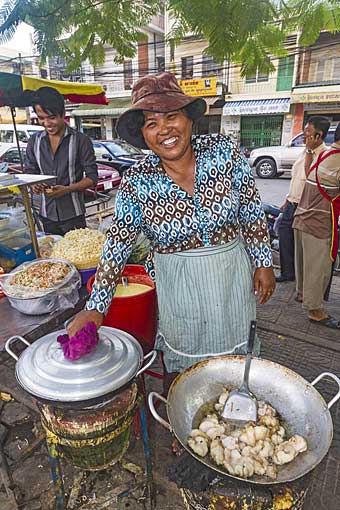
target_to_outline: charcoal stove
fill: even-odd
[[[312,481],[312,472],[294,481],[280,484],[266,485],[253,484],[221,475],[196,460],[185,451],[175,459],[169,469],[168,475],[171,481],[175,482],[180,490],[186,510],[302,510],[308,490]]]

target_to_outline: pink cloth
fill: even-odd
[[[75,336],[70,337],[66,334],[57,336],[57,341],[60,343],[66,358],[72,360],[76,360],[85,355],[89,353],[94,349],[98,342],[99,338],[96,326],[93,322],[88,322],[84,328],[77,332]]]

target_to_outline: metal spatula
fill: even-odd
[[[225,403],[221,416],[224,420],[240,422],[257,421],[257,409],[258,405],[255,396],[250,391],[248,385],[250,365],[251,363],[251,357],[253,349],[256,329],[256,321],[251,321],[249,336],[247,346],[247,351],[244,374],[243,382],[240,389],[231,391],[228,398]]]

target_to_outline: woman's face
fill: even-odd
[[[144,125],[142,128],[142,133],[147,146],[163,160],[174,161],[181,159],[191,148],[190,142],[192,133],[192,121],[183,110],[164,113],[156,113],[147,111],[143,111],[145,120]]]

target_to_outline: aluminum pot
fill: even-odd
[[[277,479],[273,481],[262,477],[254,477],[248,481],[231,475],[212,462],[208,456],[204,458],[198,456],[188,447],[187,442],[196,415],[203,405],[210,401],[218,398],[224,386],[231,389],[240,387],[243,377],[245,356],[225,356],[213,358],[197,363],[183,372],[173,381],[166,399],[157,393],[151,392],[148,399],[151,412],[155,419],[171,431],[190,454],[205,465],[224,475],[257,484],[268,484],[290,482],[306,474],[317,466],[328,452],[333,436],[333,425],[329,410],[340,397],[340,379],[332,373],[322,373],[311,383],[284,366],[264,359],[253,358],[250,371],[249,386],[258,399],[266,401],[274,407],[282,417],[289,435],[300,434],[307,440],[308,450],[297,457],[294,461],[279,468]],[[314,387],[324,377],[329,377],[336,381],[339,387],[338,393],[328,404]],[[154,405],[154,398],[162,400],[166,403],[169,424],[159,416]]]
[[[51,333],[41,338],[32,344],[22,337],[16,336],[9,338],[5,345],[5,349],[16,361],[16,379],[23,389],[40,401],[44,402],[73,407],[78,403],[78,408],[88,407],[110,399],[118,390],[122,390],[151,365],[157,355],[156,351],[152,351],[144,357],[142,347],[135,338],[121,330],[102,326],[98,332],[100,340],[92,352],[75,361],[66,359],[60,346],[57,341],[57,336],[66,333],[66,329]],[[12,350],[12,343],[18,340],[28,346],[19,357]],[[148,359],[147,364],[142,365]]]

